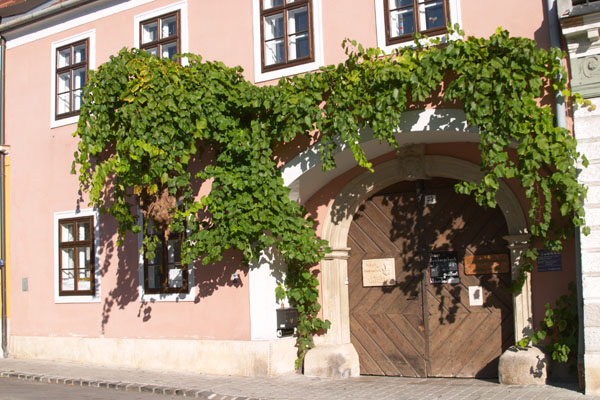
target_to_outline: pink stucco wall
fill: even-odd
[[[115,242],[115,224],[109,217],[101,216],[102,254],[100,258],[102,292],[100,303],[78,304],[54,304],[54,248],[53,213],[75,209],[79,198],[77,178],[69,173],[77,140],[71,136],[75,125],[50,129],[50,104],[53,69],[51,62],[51,43],[95,28],[96,34],[96,64],[100,65],[124,46],[133,46],[134,16],[173,3],[169,0],[157,0],[147,4],[9,49],[6,61],[6,138],[11,147],[10,235],[11,301],[11,334],[98,337],[229,339],[240,340],[250,339],[250,321],[248,275],[235,258],[228,258],[214,269],[198,266],[195,277],[198,294],[196,301],[141,303],[136,293],[138,285],[137,238],[128,236],[123,246],[117,248]],[[188,5],[190,52],[202,54],[207,60],[219,60],[230,66],[241,65],[247,79],[254,80],[252,2],[235,0],[207,1],[189,0]],[[462,25],[468,35],[487,36],[501,25],[512,33],[537,39],[543,46],[547,45],[547,29],[543,22],[543,2],[515,0],[461,0]],[[345,57],[340,44],[345,37],[355,39],[367,46],[377,46],[374,1],[358,0],[347,1],[322,0],[324,64],[340,63]],[[320,223],[331,200],[344,183],[360,172],[356,169],[348,172],[315,196],[308,206],[312,214]],[[432,152],[461,153],[457,146],[443,146],[443,150],[430,148]],[[229,278],[235,270],[241,274],[240,282],[234,286]],[[308,143],[303,143],[288,154],[282,154],[282,159],[288,159]],[[21,291],[21,278],[29,278],[29,291]],[[540,278],[550,286],[561,286],[549,278]],[[81,206],[87,208],[85,199]]]

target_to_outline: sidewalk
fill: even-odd
[[[104,387],[108,390],[122,390],[152,392],[159,394],[169,394],[213,400],[276,399],[312,400],[351,399],[480,399],[484,400],[507,399],[567,399],[600,400],[600,397],[584,395],[575,391],[575,387],[539,386],[514,386],[500,385],[495,382],[472,379],[431,379],[409,378],[363,377],[342,380],[310,378],[300,375],[267,378],[263,377],[256,378],[163,372],[157,371],[108,368],[65,362],[12,359],[0,359],[0,378],[20,379],[62,384]]]

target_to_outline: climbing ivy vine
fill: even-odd
[[[276,291],[279,298],[287,297],[299,312],[297,369],[312,342],[312,335],[329,328],[329,322],[319,319],[318,280],[312,267],[328,252],[327,243],[316,236],[306,209],[289,199],[289,191],[283,184],[274,149],[305,134],[318,144],[324,169],[335,168],[334,155],[342,145],[348,147],[361,167],[373,169],[360,144],[363,128],[369,127],[376,139],[398,148],[394,135],[403,113],[411,106],[430,103],[437,99],[464,109],[468,123],[480,130],[481,168],[485,176],[479,183],[459,182],[457,192],[473,195],[480,205],[494,207],[500,179],[518,179],[531,203],[529,211],[530,232],[534,240],[555,251],[568,233],[551,222],[554,208],[575,227],[584,225],[583,199],[586,188],[576,181],[576,165],[588,163],[576,150],[576,142],[567,129],[554,126],[552,108],[538,100],[557,90],[569,97],[564,81],[557,77],[566,73],[558,60],[564,56],[559,50],[538,49],[534,40],[512,37],[500,28],[488,39],[468,37],[455,40],[416,40],[413,47],[400,48],[389,54],[345,40],[346,59],[343,63],[320,68],[317,72],[281,79],[276,85],[257,87],[245,80],[240,67],[230,68],[219,62],[203,62],[200,56],[185,54],[186,62],[179,63],[151,56],[144,51],[123,49],[91,74],[84,92],[77,132],[79,140],[72,171],[79,174],[81,188],[88,192],[91,205],[116,217],[120,239],[127,231],[144,233],[145,258],[152,258],[159,238],[149,234],[150,222],[167,236],[172,232],[187,232],[182,248],[182,262],[189,264],[201,259],[205,265],[218,261],[227,250],[240,251],[246,264],[258,258],[262,249],[274,248],[289,266],[284,285]],[[198,196],[201,184],[212,186],[207,194]],[[537,256],[533,245],[526,255],[530,261]],[[143,213],[143,225],[138,222],[138,209]],[[526,262],[523,271],[531,270],[531,262]]]

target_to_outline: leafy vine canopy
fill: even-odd
[[[481,168],[485,177],[479,182],[462,182],[456,185],[457,192],[474,195],[480,205],[494,207],[500,179],[519,179],[530,202],[529,217],[531,236],[556,250],[567,233],[552,226],[553,206],[576,227],[584,225],[583,199],[587,189],[576,180],[576,165],[588,163],[576,150],[576,141],[567,129],[554,126],[552,108],[538,100],[549,92],[558,91],[568,96],[559,49],[540,49],[533,40],[511,36],[500,28],[489,38],[462,37],[458,40],[415,41],[415,46],[399,48],[389,55],[345,39],[346,61],[321,68],[316,72],[281,79],[276,85],[258,87],[245,80],[240,67],[229,68],[220,62],[203,62],[199,55],[186,54],[186,64],[160,59],[137,49],[124,49],[89,75],[76,134],[79,138],[78,150],[74,153],[73,172],[78,173],[81,187],[89,193],[90,204],[117,218],[119,238],[127,232],[147,232],[151,222],[163,232],[187,232],[182,247],[182,262],[190,264],[200,259],[205,263],[217,261],[228,248],[241,251],[246,262],[256,259],[262,249],[274,247],[289,264],[285,287],[278,288],[278,297],[287,297],[299,310],[298,344],[300,360],[312,344],[311,335],[330,326],[318,317],[318,280],[310,269],[328,250],[325,242],[317,237],[304,207],[290,200],[272,149],[305,134],[318,142],[324,170],[336,167],[333,156],[342,143],[348,146],[360,166],[371,170],[371,165],[359,143],[363,127],[369,126],[375,138],[397,149],[395,134],[403,113],[411,104],[428,102],[434,96],[463,107],[468,123],[480,130]],[[153,258],[158,238],[144,233],[145,258]],[[194,180],[212,183],[209,193],[199,197]],[[143,213],[143,225],[137,224],[138,209]],[[533,260],[537,251],[532,247],[527,255]],[[509,157],[509,149],[516,151],[516,157]]]

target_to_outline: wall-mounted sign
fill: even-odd
[[[392,286],[396,284],[395,263],[394,258],[387,258],[383,259],[371,259],[362,261],[362,265],[363,287],[384,286]]]
[[[510,270],[509,258],[507,254],[496,254],[492,255],[482,255],[464,256],[464,263],[465,275],[486,274],[508,273]]]
[[[431,252],[429,255],[429,261],[430,283],[438,284],[439,283],[447,283],[456,284],[460,282],[458,267],[458,255],[456,251],[440,251],[438,252]]]
[[[425,195],[425,205],[435,205],[437,202],[436,195]]]
[[[558,252],[553,252],[546,250],[540,250],[538,256],[537,260],[537,264],[538,272],[562,271],[562,253]]]
[[[472,306],[483,306],[483,291],[481,286],[470,286],[468,287],[469,291],[469,305]]]

